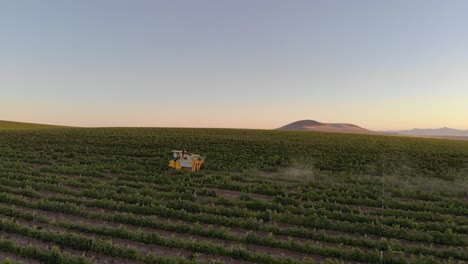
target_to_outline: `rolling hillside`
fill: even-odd
[[[18,122],[8,121],[4,121],[0,120],[0,130],[20,130],[39,129],[43,129],[58,128],[62,128],[65,126],[48,125],[42,124],[28,123]]]

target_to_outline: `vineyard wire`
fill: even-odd
[[[382,191],[381,204],[382,208],[381,215],[381,239],[383,242],[384,238],[383,236],[384,234],[384,205],[385,187],[385,152],[383,152],[382,157]],[[384,263],[383,250],[380,251],[381,259],[381,264],[383,264]]]

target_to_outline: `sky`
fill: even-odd
[[[6,120],[79,126],[223,127],[272,129],[303,118],[325,122],[345,122],[376,130],[448,127],[468,130],[468,1],[395,0],[391,1],[337,0],[118,0],[0,0],[0,120]]]

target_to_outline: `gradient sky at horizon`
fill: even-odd
[[[324,122],[346,122],[377,130],[448,127],[468,130],[468,1],[397,0],[393,1],[281,0],[165,0],[42,0],[6,0],[0,3],[0,120],[8,120],[82,126],[130,126],[275,128],[297,120],[312,119]]]

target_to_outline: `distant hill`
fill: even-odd
[[[451,128],[443,127],[444,128],[432,129],[417,129],[397,131],[391,131],[391,132],[402,135],[421,136],[447,136],[464,137],[468,137],[468,130],[460,130]]]
[[[59,128],[63,128],[64,126],[49,125],[43,124],[25,123],[21,122],[5,121],[0,120],[0,130],[21,130],[38,129],[42,129]]]
[[[444,139],[457,140],[468,141],[468,136],[420,136],[423,137],[433,138]]]
[[[277,129],[280,130],[285,130],[308,131],[328,132],[341,133],[364,134],[378,134],[378,133],[358,126],[353,124],[341,123],[324,123],[318,122],[314,120],[300,120],[302,121],[297,121]]]

